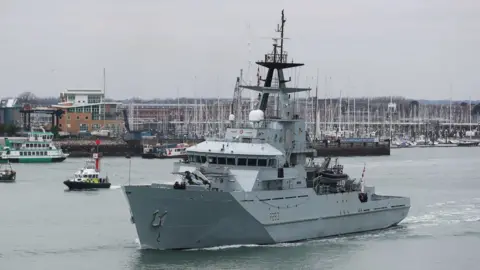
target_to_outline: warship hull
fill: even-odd
[[[276,191],[228,192],[181,190],[148,186],[123,186],[127,198],[132,216],[142,248],[149,249],[186,249],[245,244],[270,244],[299,241],[388,228],[396,225],[407,216],[410,206],[410,199],[405,197],[375,195],[372,187],[368,202],[360,203],[357,192],[351,192],[323,195],[318,195],[310,188]]]

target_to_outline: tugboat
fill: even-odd
[[[100,189],[98,188],[106,189],[110,188],[111,184],[108,179],[108,176],[104,178],[100,178],[99,175],[100,171],[99,166],[99,157],[98,153],[94,153],[92,159],[87,160],[85,166],[74,174],[74,178],[67,180],[63,182],[70,190],[83,190]]]
[[[7,183],[15,182],[16,178],[16,171],[13,170],[10,164],[11,163],[8,163],[4,165],[0,165],[0,182],[9,182]]]

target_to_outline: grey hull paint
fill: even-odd
[[[265,200],[279,197],[279,193],[274,191],[246,192],[214,192],[179,190],[156,188],[149,186],[124,186],[142,248],[159,249],[178,249],[201,248],[228,245],[249,244],[268,244],[288,242],[382,229],[396,225],[405,218],[409,211],[410,203],[409,198],[388,196],[371,199],[366,203],[359,203],[358,193],[349,193],[322,195],[316,195],[312,189],[298,189],[281,192],[283,200]],[[166,212],[161,222],[159,217]],[[157,227],[153,226],[160,223]]]
[[[227,245],[256,243],[265,244],[275,243],[263,226],[248,213],[234,198],[230,193],[222,192],[206,192],[152,188],[148,186],[125,186],[124,190],[128,199],[140,242],[143,248],[160,249],[176,249],[197,248]],[[163,219],[163,224],[157,227],[151,226],[158,224],[160,216],[167,212]],[[153,218],[156,211],[158,211],[157,217]]]

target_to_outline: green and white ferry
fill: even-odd
[[[62,149],[57,148],[53,143],[53,133],[47,132],[42,128],[40,128],[41,131],[32,131],[28,133],[26,139],[21,139],[11,140],[5,137],[5,145],[1,147],[0,163],[39,163],[62,162],[68,157],[68,154],[63,153]]]

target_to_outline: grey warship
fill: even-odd
[[[135,225],[141,247],[148,249],[186,249],[233,245],[256,244],[260,245],[290,242],[383,229],[395,226],[408,215],[411,200],[407,197],[376,195],[374,187],[364,186],[362,180],[351,179],[337,162],[330,167],[331,158],[326,158],[322,165],[312,163],[314,150],[310,147],[305,122],[295,111],[291,94],[311,90],[307,88],[287,88],[283,70],[304,65],[287,61],[287,53],[283,47],[285,19],[282,11],[281,23],[277,26],[280,38],[275,39],[273,51],[256,63],[268,69],[263,85],[241,87],[259,92],[258,108],[250,112],[247,126],[234,120],[234,111],[230,117],[232,124],[221,139],[209,139],[187,149],[188,158],[175,163],[173,172],[176,176],[176,183],[154,183],[147,185],[128,185],[122,187],[130,207],[131,220]],[[267,111],[268,98],[276,95],[278,107],[274,112]],[[277,76],[276,87],[272,84],[276,70]]]

